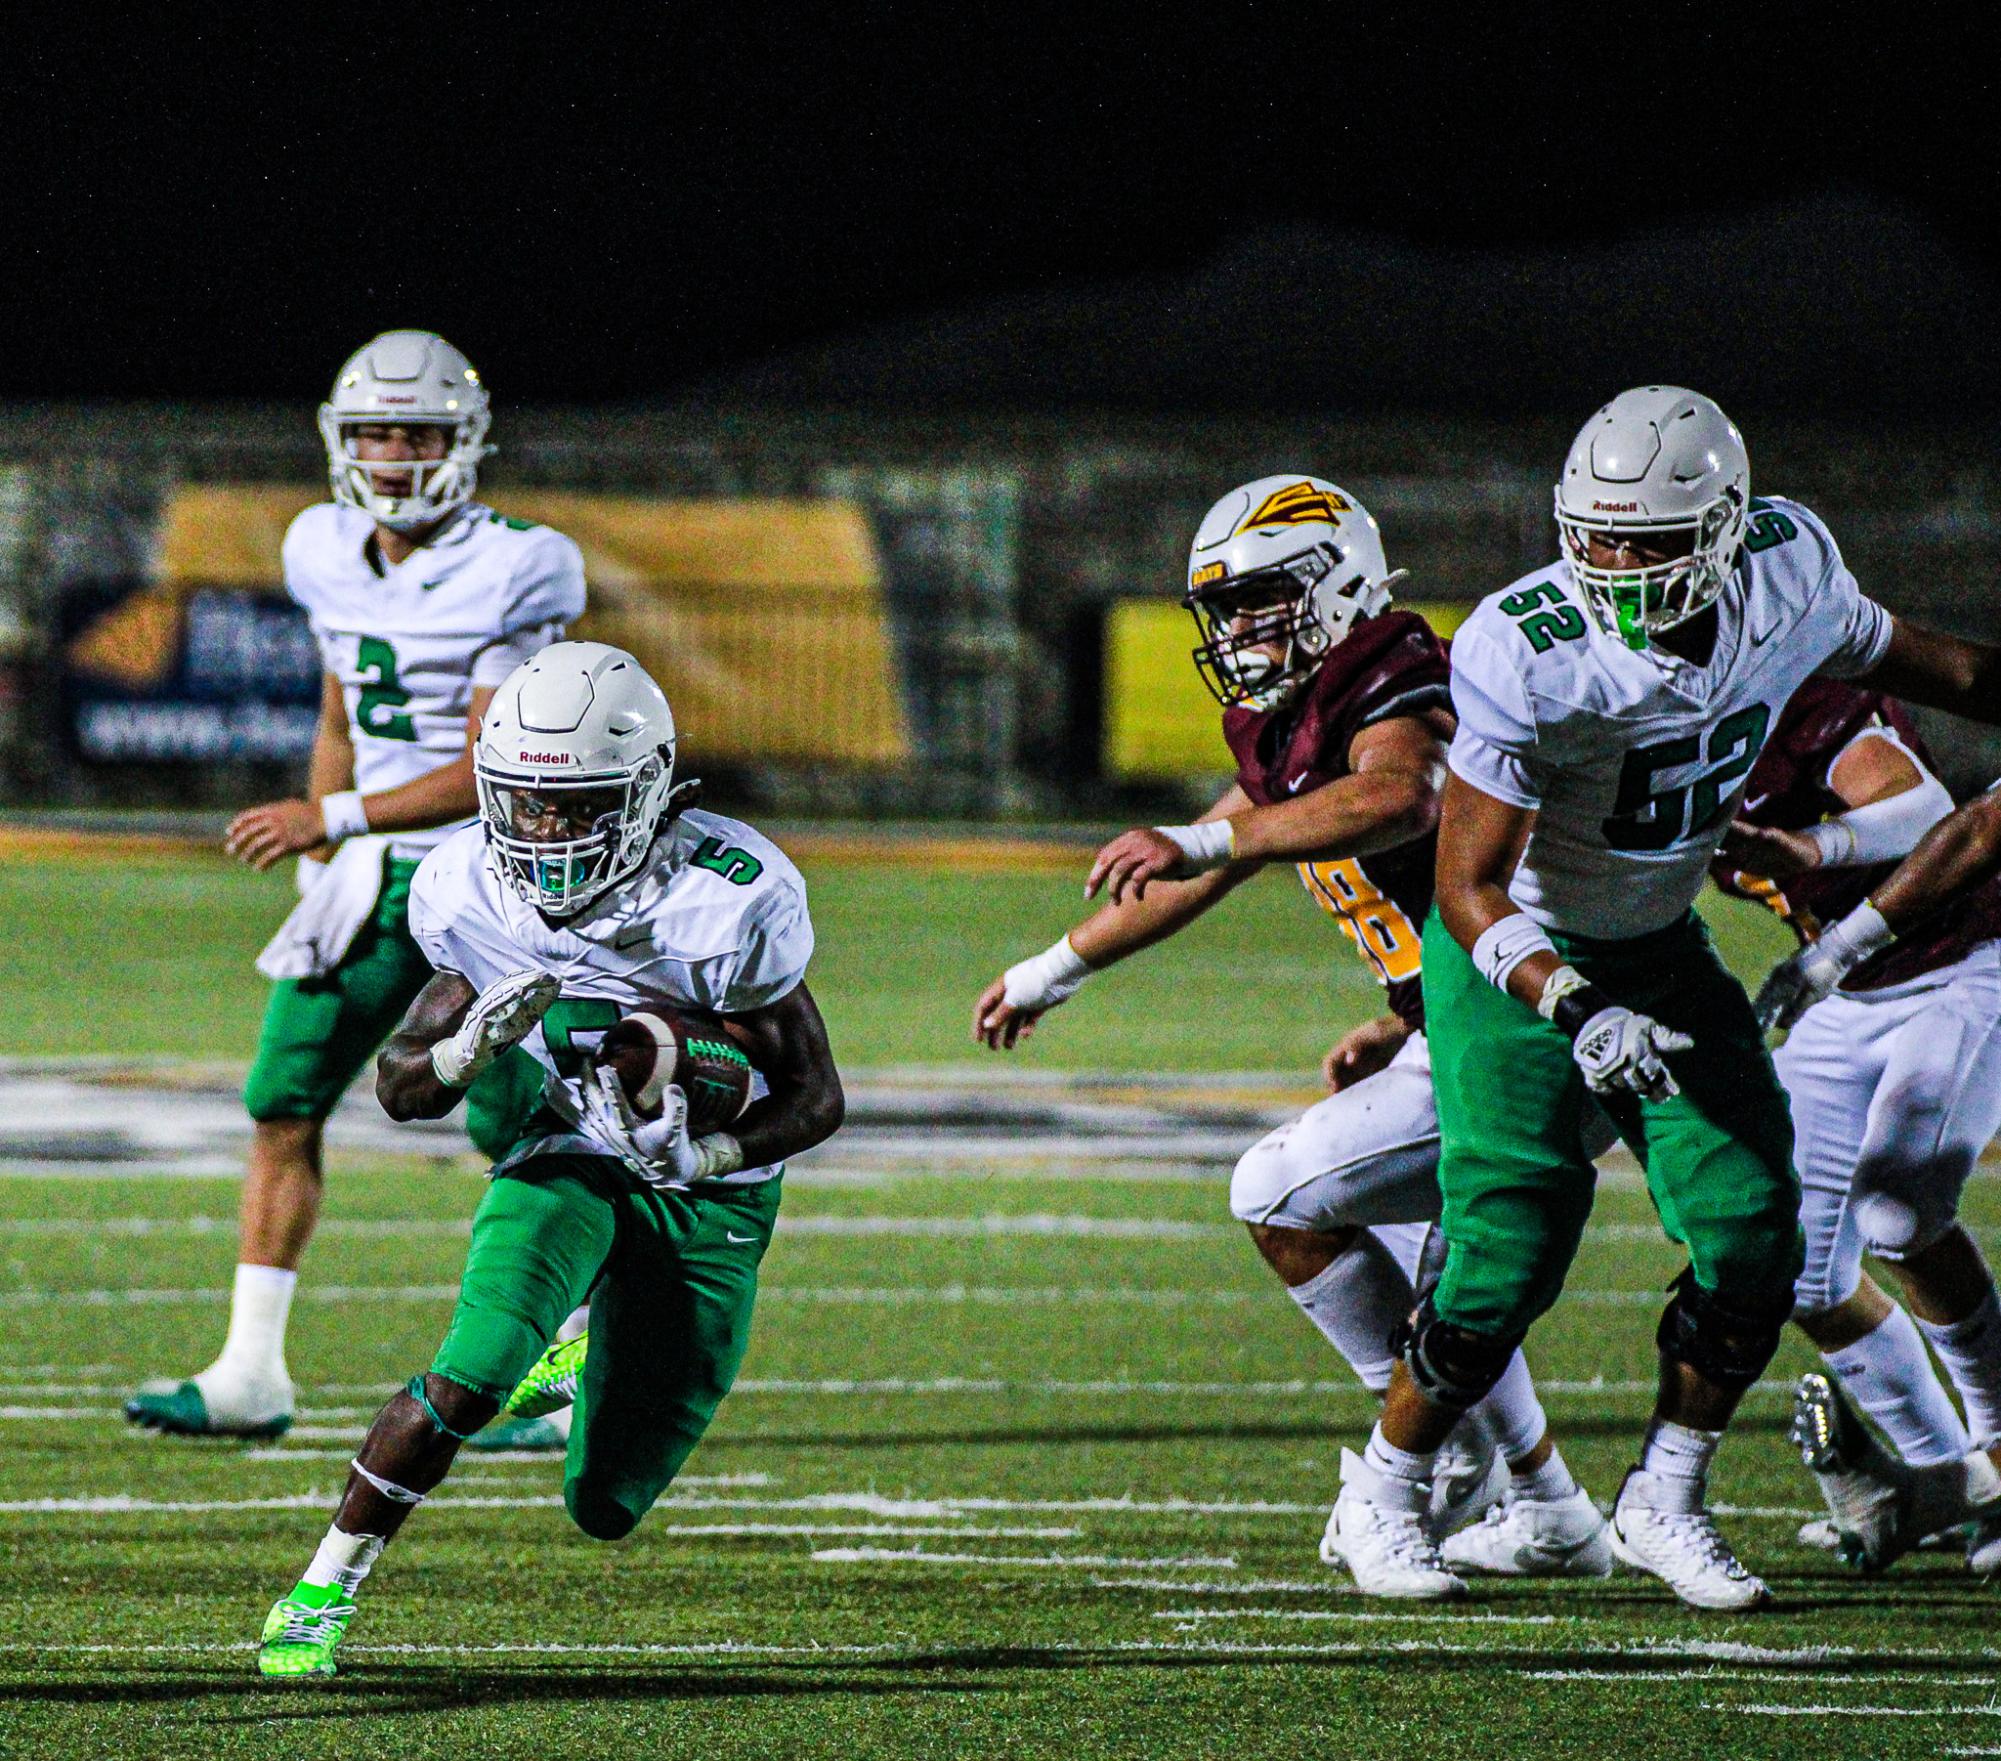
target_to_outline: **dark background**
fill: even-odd
[[[1635,379],[1679,378],[1741,408],[1982,423],[1997,392],[1995,36],[1970,9],[1235,6],[1071,7],[1060,13],[874,4],[825,9],[345,8],[306,27],[273,8],[253,27],[188,18],[115,32],[43,18],[16,32],[0,89],[6,252],[0,398],[316,398],[346,350],[390,324],[436,327],[468,350],[504,402],[723,402],[916,410],[1568,413]]]

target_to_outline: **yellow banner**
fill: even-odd
[[[753,761],[899,762],[910,758],[910,735],[901,704],[880,560],[866,513],[852,501],[791,499],[667,500],[526,489],[492,498],[500,512],[556,527],[584,551],[590,608],[572,634],[629,648],[664,686],[690,755]],[[181,486],[168,500],[159,526],[153,588],[125,601],[74,639],[67,658],[78,670],[136,690],[158,682],[173,665],[187,592],[202,586],[281,592],[280,544],[292,517],[326,495],[323,487],[279,484],[210,484]]]

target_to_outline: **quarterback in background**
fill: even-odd
[[[489,394],[461,352],[431,332],[404,330],[379,335],[344,365],[320,414],[333,498],[298,515],[283,541],[286,590],[306,612],[323,662],[322,711],[304,796],[248,808],[228,826],[226,850],[259,870],[300,855],[303,898],[257,962],[274,984],[244,1097],[253,1125],[229,1328],[220,1356],[192,1377],[148,1381],[124,1408],[133,1423],[170,1433],[274,1438],[290,1427],[295,1399],[283,1345],[299,1264],[320,1209],[323,1129],[329,1113],[432,974],[406,920],[412,880],[422,856],[477,810],[471,744],[494,689],[525,660],[559,638],[584,609],[584,572],[577,546],[554,530],[501,516],[473,499],[489,421]],[[514,1105],[504,1068],[494,1075],[485,1130],[498,1134]]]
[[[587,1294],[593,1297],[589,1351],[567,1349],[578,1410],[569,1438],[564,1500],[578,1527],[599,1540],[626,1536],[672,1481],[728,1392],[747,1345],[758,1270],[777,1216],[783,1160],[828,1138],[842,1121],[843,1095],[821,1018],[803,976],[814,946],[803,881],[784,853],[746,824],[691,809],[698,784],[674,784],[675,733],[666,697],[628,653],[593,642],[554,645],[510,677],[493,699],[476,750],[483,823],[460,831],[426,858],[411,889],[411,927],[437,970],[379,1059],[378,1094],[393,1117],[442,1117],[490,1062],[518,1041],[543,1074],[545,1103],[502,1157],[476,1214],[455,1313],[433,1362],[385,1405],[362,1443],[332,1525],[300,1582],[267,1616],[258,1667],[268,1677],[329,1676],[361,1582],[409,1513],[444,1478],[461,1443],[491,1420]],[[643,1120],[614,1066],[594,1054],[623,1016],[686,1010],[720,1016],[759,1076],[731,1129],[691,1136],[688,1089],[667,1083],[657,1117]]]
[[[1452,728],[1446,651],[1420,615],[1395,609],[1377,521],[1349,495],[1326,480],[1279,475],[1235,488],[1204,516],[1191,549],[1186,600],[1202,639],[1194,658],[1219,701],[1238,779],[1194,825],[1130,830],[1099,852],[1085,891],[1106,890],[1109,902],[1044,953],[1011,967],[975,1005],[974,1037],[1006,1049],[1095,972],[1178,931],[1270,861],[1294,862],[1308,894],[1332,915],[1384,988],[1390,1012],[1346,1034],[1325,1061],[1330,1097],[1250,1148],[1234,1171],[1230,1207],[1299,1308],[1378,1396],[1389,1384],[1392,1332],[1408,1318],[1426,1225],[1438,1215],[1437,1140],[1419,980],[1419,928],[1430,905],[1437,805]],[[1556,1455],[1525,1364],[1517,1354],[1462,1428],[1459,1457],[1440,1473],[1421,1512],[1337,1502],[1320,1549],[1370,1593],[1413,1598],[1464,1594],[1449,1565],[1521,1575],[1602,1575],[1611,1568],[1604,1522]],[[1468,1526],[1496,1507],[1497,1453],[1512,1472],[1516,1496],[1494,1522]],[[1344,1450],[1343,1482],[1365,1470]]]
[[[1639,1158],[1665,1230],[1689,1255],[1657,1330],[1660,1376],[1655,1413],[1611,1514],[1614,1551],[1698,1607],[1744,1610],[1767,1599],[1766,1586],[1738,1562],[1706,1509],[1707,1476],[1725,1425],[1776,1349],[1803,1261],[1791,1116],[1748,999],[1716,958],[1692,905],[1758,756],[1787,701],[1811,676],[1868,677],[1885,690],[1987,720],[2001,715],[2001,651],[1912,628],[1861,594],[1820,519],[1795,501],[1753,499],[1744,441],[1714,402],[1681,388],[1651,385],[1614,398],[1577,435],[1555,491],[1562,557],[1482,603],[1454,641],[1453,697],[1458,720],[1441,817],[1436,907],[1424,933],[1425,979],[1440,1127],[1445,1268],[1416,1313],[1368,1454],[1384,1496],[1412,1501],[1457,1415],[1491,1388],[1534,1321],[1556,1301],[1591,1207],[1594,1171],[1575,1154],[1576,1119],[1588,1093],[1603,1096]]]

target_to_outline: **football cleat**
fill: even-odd
[[[1698,1608],[1744,1612],[1770,1602],[1768,1587],[1738,1561],[1706,1510],[1674,1508],[1672,1494],[1637,1467],[1627,1472],[1610,1519],[1610,1549],[1617,1560],[1666,1582],[1683,1601]]]
[[[1977,1575],[1985,1577],[2001,1572],[2001,1516],[1990,1516],[1966,1526],[1962,1531],[1968,1568]],[[1936,1537],[1927,1537],[1927,1545]]]
[[[466,1448],[482,1452],[517,1451],[556,1453],[566,1450],[570,1433],[571,1408],[563,1408],[544,1416],[529,1418],[499,1418],[467,1440]]]
[[[220,1394],[211,1402],[197,1380],[149,1379],[124,1403],[123,1412],[129,1422],[164,1435],[207,1436],[270,1441],[283,1436],[293,1424],[292,1388],[288,1382],[271,1388],[244,1391],[240,1398],[225,1401]]]
[[[1511,1479],[1506,1462],[1497,1449],[1481,1454],[1448,1443],[1438,1457],[1434,1467],[1428,1526],[1433,1539],[1439,1542],[1480,1522],[1501,1504]]]
[[[503,1419],[536,1419],[569,1407],[577,1398],[587,1353],[588,1331],[550,1345],[517,1385],[497,1415]]]
[[[334,1653],[356,1608],[352,1600],[343,1600],[339,1586],[313,1586],[303,1582],[271,1608],[263,1627],[257,1658],[258,1673],[268,1678],[297,1679],[332,1676],[338,1673]]]
[[[1351,1451],[1344,1448],[1341,1457],[1341,1491],[1334,1506],[1321,1547],[1323,1561],[1345,1565],[1362,1593],[1399,1599],[1446,1600],[1465,1596],[1466,1584],[1445,1568],[1436,1543],[1428,1533],[1425,1508],[1410,1508],[1385,1495],[1384,1479]]]
[[[1510,1499],[1489,1509],[1482,1521],[1447,1538],[1440,1549],[1443,1563],[1454,1570],[1500,1576],[1602,1578],[1610,1575],[1613,1563],[1609,1525],[1587,1495],[1580,1489],[1563,1498],[1549,1501]]]

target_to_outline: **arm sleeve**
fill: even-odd
[[[796,987],[804,975],[814,949],[814,934],[803,894],[789,889],[752,921],[719,1005],[721,1014],[744,1013],[776,1002]]]

